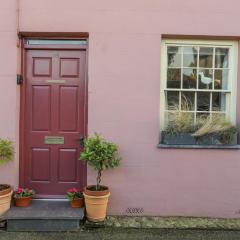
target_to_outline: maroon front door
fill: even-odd
[[[86,182],[85,165],[79,159],[81,148],[79,139],[84,136],[85,122],[85,104],[86,85],[85,81],[86,71],[86,51],[82,50],[32,50],[26,50],[26,84],[25,96],[24,139],[24,186],[35,189],[38,196],[51,197],[58,197],[65,194],[67,189],[74,187],[82,189]]]

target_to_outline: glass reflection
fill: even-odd
[[[212,93],[212,111],[225,111],[226,107],[226,94],[224,93],[214,92],[216,93]]]
[[[213,66],[213,48],[201,47],[199,53],[199,67],[206,68],[212,68]]]
[[[210,109],[210,93],[208,92],[198,92],[197,95],[197,111],[209,111]]]
[[[197,78],[197,69],[188,68],[184,68],[183,71],[183,88],[188,89],[192,88],[196,88]]]
[[[229,71],[225,69],[221,70],[215,70],[214,81],[214,88],[217,89],[227,90],[228,88],[228,75]]]
[[[215,51],[215,67],[218,68],[228,68],[228,64],[229,60],[228,59],[229,53],[229,49],[227,48],[216,48]]]
[[[183,50],[183,66],[186,67],[197,67],[198,52],[198,48],[193,46],[191,47],[184,47]]]
[[[169,47],[167,48],[168,60],[168,67],[172,67],[175,68],[179,67],[180,69],[181,65],[181,47]]]
[[[167,74],[167,88],[180,88],[181,86],[181,69],[168,69]]]

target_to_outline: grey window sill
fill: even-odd
[[[157,148],[174,149],[233,149],[237,150],[240,149],[240,145],[178,145],[162,144],[158,144]]]

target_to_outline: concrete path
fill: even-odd
[[[178,240],[240,240],[240,231],[220,231],[212,230],[208,231],[204,230],[177,230],[147,229],[125,229],[107,228],[105,229],[100,229],[82,230],[78,232],[62,232],[64,233],[42,232],[29,233],[19,232],[8,232],[0,231],[0,240],[43,240],[47,239],[52,240],[116,240]]]

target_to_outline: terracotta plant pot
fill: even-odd
[[[0,185],[2,186],[2,190],[0,190],[0,216],[2,216],[10,207],[11,203],[11,199],[13,191],[11,187],[12,186],[6,185]]]
[[[71,207],[74,208],[82,208],[84,204],[84,199],[82,198],[78,198],[80,199],[75,199],[70,202],[71,203]]]
[[[32,197],[30,196],[28,197],[14,198],[15,202],[15,205],[18,207],[26,207],[30,205],[31,203]]]
[[[93,190],[95,186],[90,186],[86,188],[85,188],[83,193],[85,200],[85,202],[87,217],[88,220],[94,222],[99,222],[104,221],[106,217],[106,213],[108,201],[108,199],[110,195],[110,193],[107,187],[103,186],[101,186],[101,189],[103,189],[99,191],[95,191]]]

